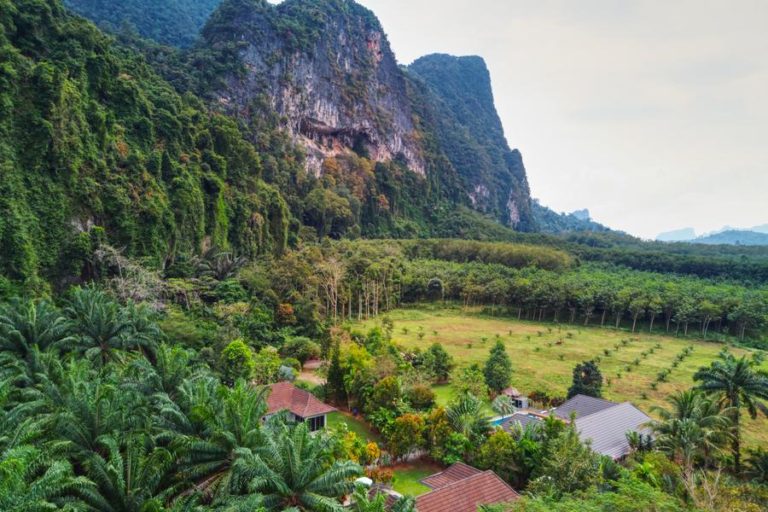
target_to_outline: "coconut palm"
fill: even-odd
[[[756,368],[754,361],[744,356],[738,359],[729,354],[724,354],[721,360],[715,361],[708,367],[701,368],[694,376],[695,381],[700,382],[699,387],[704,392],[717,398],[721,404],[730,408],[732,412],[733,422],[732,452],[734,463],[734,467],[737,473],[741,471],[741,413],[744,408],[752,419],[756,418],[759,409],[768,416],[768,408],[761,400],[768,400],[768,373]]]
[[[270,511],[294,511],[339,512],[345,510],[340,503],[340,498],[353,492],[354,488],[353,478],[362,475],[362,468],[354,462],[334,460],[332,454],[332,439],[322,435],[311,435],[307,424],[289,425],[278,421],[270,423],[266,430],[264,444],[255,450],[239,450],[235,467],[240,485],[246,487],[249,492],[263,494],[263,505]]]
[[[653,408],[662,419],[649,423],[655,435],[655,447],[675,460],[682,467],[684,475],[688,479],[692,478],[695,464],[700,461],[705,461],[718,451],[731,438],[730,429],[732,423],[729,417],[730,410],[721,408],[719,403],[707,397],[697,390],[686,390],[670,396],[667,401],[672,405],[670,410],[658,407]]]

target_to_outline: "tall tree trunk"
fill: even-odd
[[[604,327],[606,314],[606,310],[604,309],[603,309],[601,317],[601,328]]]

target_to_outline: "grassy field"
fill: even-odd
[[[424,478],[445,469],[435,464],[420,461],[412,463],[396,466],[394,469],[394,478],[392,485],[395,491],[405,495],[416,496],[430,491],[430,488],[419,482]]]
[[[526,394],[537,390],[564,397],[571,382],[574,364],[600,356],[599,366],[605,378],[604,397],[617,401],[630,401],[651,415],[652,405],[665,406],[665,398],[673,392],[693,386],[692,376],[698,368],[709,364],[723,348],[722,344],[643,333],[636,333],[576,325],[560,325],[518,321],[514,319],[484,315],[475,310],[425,307],[396,310],[388,314],[394,323],[394,340],[406,347],[419,347],[425,349],[434,342],[440,342],[460,366],[484,362],[497,338],[503,340],[514,365],[513,385]],[[768,444],[768,419],[745,420],[745,445],[752,446]],[[450,385],[436,387],[438,403],[447,403],[455,393]],[[650,387],[657,374],[666,367],[672,369],[667,382],[658,384],[655,390]],[[673,359],[688,345],[695,349],[677,368],[672,368]],[[367,329],[379,323],[380,319],[365,322],[354,327]],[[654,353],[645,357],[641,354],[654,348]],[[731,349],[738,355],[746,352],[740,349]],[[626,346],[622,345],[623,340],[630,340]],[[639,366],[633,363],[640,358]]]

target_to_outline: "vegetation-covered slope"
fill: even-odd
[[[502,125],[495,108],[489,71],[481,57],[455,57],[447,55],[431,55],[420,59],[409,66],[408,70],[418,78],[425,81],[434,96],[429,98],[429,106],[435,112],[432,118],[434,125],[426,127],[435,131],[437,143],[462,178],[473,207],[490,214],[505,224],[525,230],[533,229],[530,194],[521,154],[516,150],[510,150],[505,137]]]
[[[133,27],[143,36],[164,44],[182,47],[191,46],[197,38],[200,30],[210,15],[219,4],[221,0],[121,0],[117,1],[99,0],[64,0],[67,6],[79,14],[96,22],[101,27],[112,31],[121,29],[126,25]]]
[[[42,275],[81,275],[100,231],[91,228],[103,227],[110,241],[132,255],[149,256],[159,264],[182,252],[199,252],[208,246],[233,247],[245,255],[281,250],[287,245],[289,212],[279,193],[260,179],[263,168],[258,153],[241,135],[231,118],[208,111],[204,104],[191,96],[180,96],[144,64],[141,59],[118,48],[91,24],[67,13],[57,0],[3,0],[0,4],[0,52],[3,56],[0,77],[0,246],[0,272],[12,279],[27,279]]]

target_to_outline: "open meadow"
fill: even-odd
[[[624,330],[566,324],[553,324],[519,321],[513,318],[483,314],[480,310],[427,305],[392,311],[387,315],[394,323],[393,340],[407,348],[421,347],[424,351],[434,342],[441,343],[453,357],[458,367],[484,362],[497,337],[504,341],[514,366],[512,385],[525,394],[540,390],[552,396],[565,396],[571,383],[573,367],[579,362],[599,358],[599,366],[604,377],[603,396],[612,401],[630,401],[653,417],[652,406],[665,406],[665,398],[672,393],[692,386],[694,372],[714,360],[725,344],[639,332],[634,334]],[[745,419],[744,440],[747,447],[768,444],[768,419],[760,416],[757,420]],[[436,386],[437,401],[443,405],[455,394],[450,385]],[[367,329],[382,323],[380,318],[354,325],[356,329]],[[694,350],[674,368],[675,358],[688,346]],[[666,382],[654,384],[657,374],[665,369],[671,370]],[[739,355],[750,352],[739,348],[731,348],[732,353]],[[768,369],[768,361],[762,365]]]

